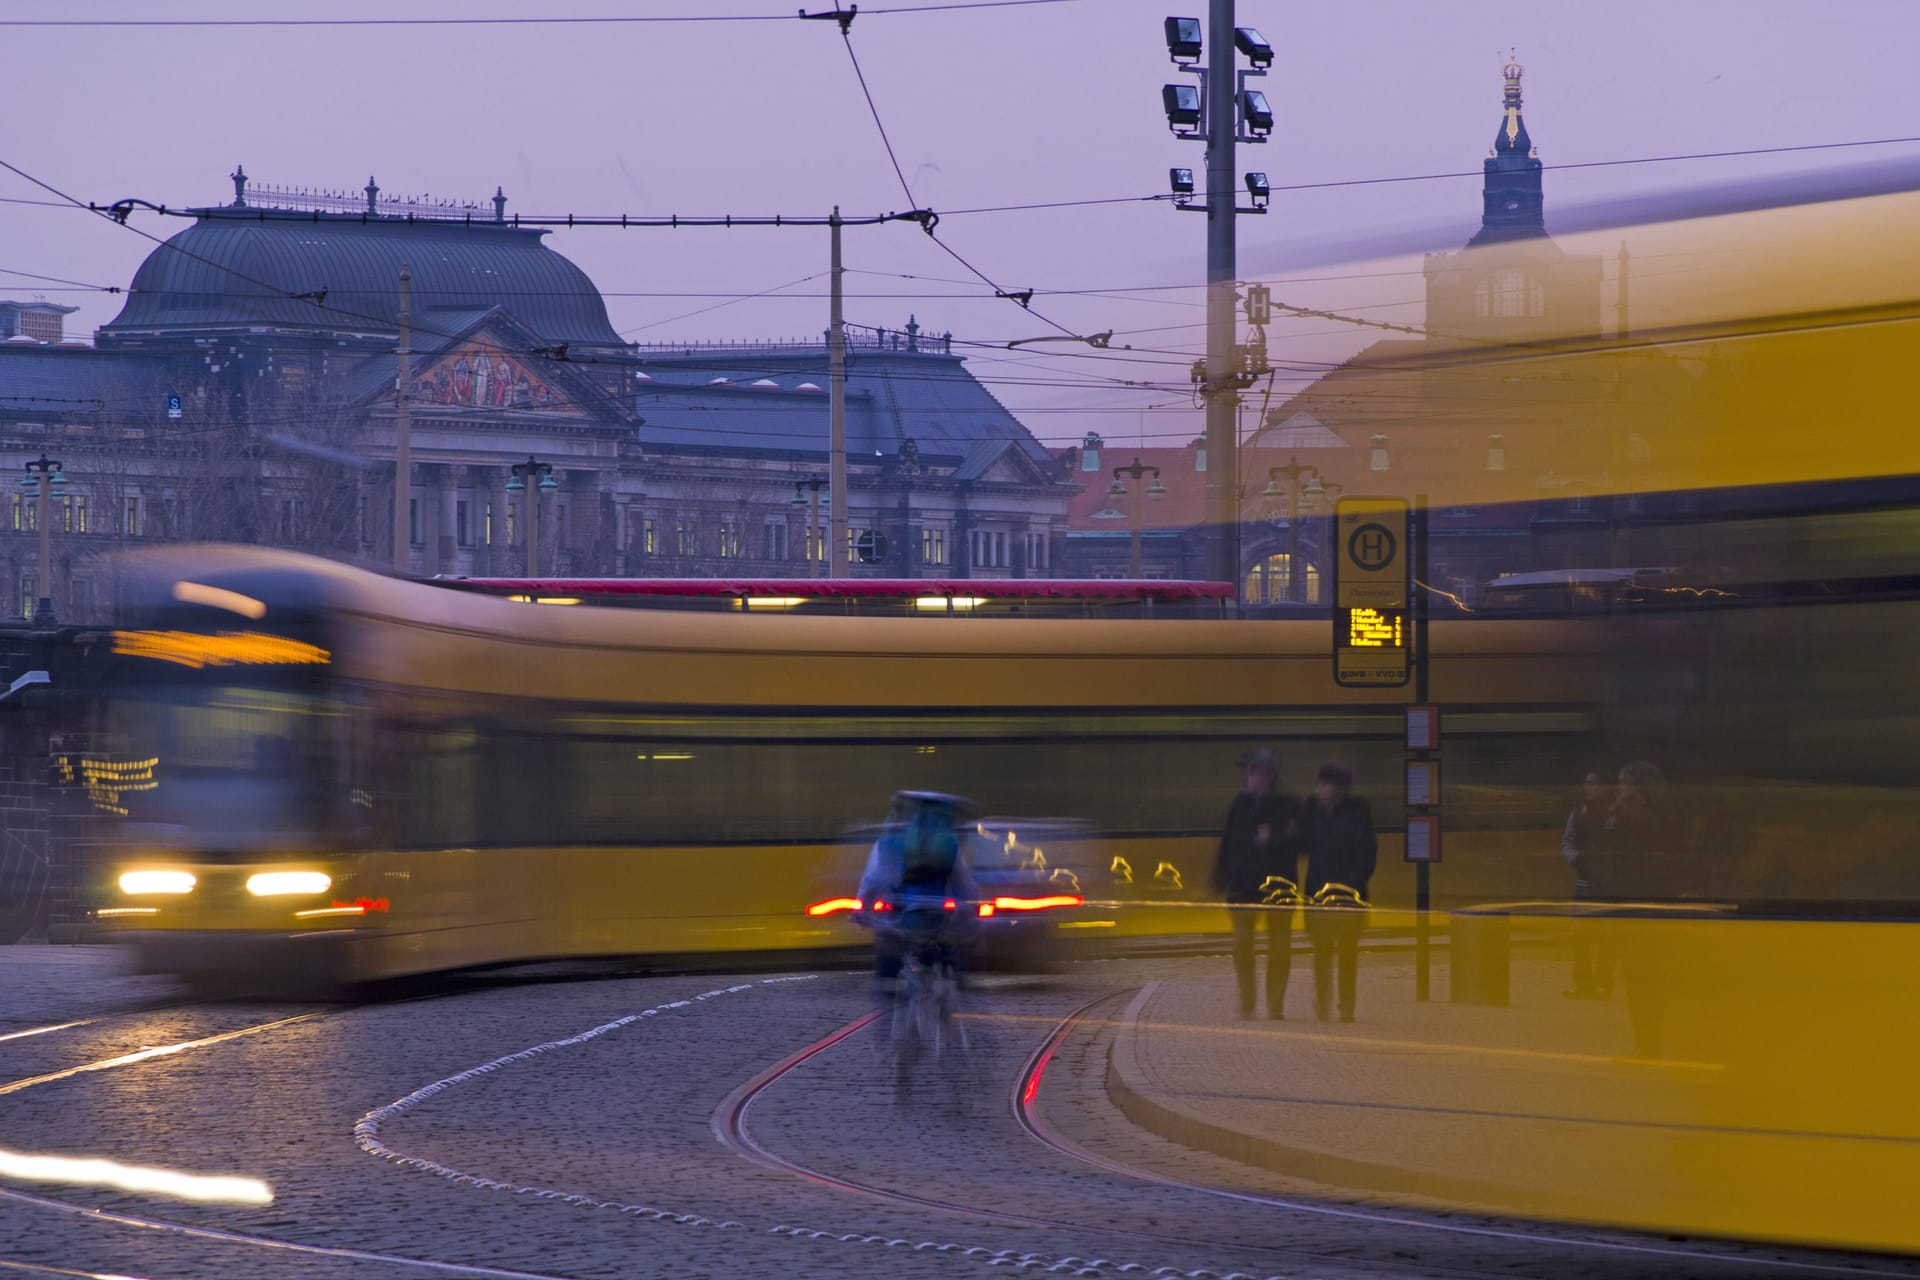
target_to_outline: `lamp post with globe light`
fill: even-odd
[[[39,589],[32,619],[36,624],[49,625],[57,621],[53,602],[50,545],[51,511],[51,495],[54,488],[65,485],[61,462],[50,458],[43,452],[40,458],[23,464],[26,473],[21,482],[23,487],[37,490],[37,517],[39,537]]]
[[[1288,501],[1288,517],[1289,545],[1287,580],[1285,598],[1290,602],[1302,600],[1304,575],[1299,571],[1299,521],[1302,510],[1310,506],[1327,492],[1319,479],[1319,469],[1309,464],[1298,464],[1296,456],[1290,456],[1289,465],[1268,467],[1269,481],[1262,495],[1271,498],[1285,497]]]
[[[504,486],[508,492],[517,494],[524,492],[526,496],[522,501],[523,516],[527,524],[527,576],[531,578],[539,575],[538,545],[539,496],[541,492],[557,490],[559,483],[552,478],[552,466],[530,455],[526,462],[514,464],[511,468],[513,478]]]
[[[1150,500],[1164,497],[1167,491],[1160,479],[1160,470],[1157,466],[1141,464],[1137,456],[1130,465],[1113,467],[1114,480],[1107,496],[1115,498],[1131,495],[1129,577],[1138,580],[1142,573],[1142,544],[1141,495],[1140,480],[1149,475],[1153,478],[1145,491]],[[1133,483],[1131,490],[1121,481],[1123,476],[1130,478]]]

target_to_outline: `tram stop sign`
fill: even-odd
[[[1411,608],[1411,532],[1409,504],[1400,498],[1342,498],[1336,505],[1334,520],[1333,593],[1333,656],[1336,684],[1347,687],[1398,687],[1409,682],[1413,639]]]

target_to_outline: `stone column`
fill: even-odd
[[[450,464],[435,467],[435,476],[438,514],[437,554],[434,561],[438,572],[448,574],[457,573],[458,540],[457,535],[457,505],[460,467]]]

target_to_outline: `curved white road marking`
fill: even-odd
[[[665,1013],[767,985],[809,980],[813,975],[798,975],[739,984],[648,1008],[567,1037],[538,1044],[433,1082],[364,1115],[354,1126],[355,1142],[363,1151],[407,1168],[420,1170],[465,1185],[634,1215],[657,1221],[722,1229],[740,1229],[741,1223],[644,1205],[607,1201],[554,1188],[520,1184],[461,1171],[424,1157],[406,1155],[387,1145],[381,1138],[381,1127],[388,1121],[452,1087],[554,1051],[576,1046]]]

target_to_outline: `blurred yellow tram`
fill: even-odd
[[[1068,819],[1096,835],[1043,844],[1002,823],[993,848],[1097,906],[1072,922],[1110,937],[1220,929],[1207,884],[1217,821],[1248,745],[1279,742],[1295,778],[1327,756],[1358,760],[1385,779],[1399,758],[1397,696],[1330,689],[1325,622],[1221,623],[1186,619],[761,616],[510,600],[384,577],[292,553],[204,546],[151,553],[128,565],[126,623],[99,639],[110,690],[88,784],[124,812],[98,915],[158,968],[215,974],[239,963],[339,981],[558,957],[812,951],[857,945],[863,935],[842,920],[807,916],[804,906],[848,891],[866,851],[841,835],[880,816],[894,789],[958,791],[996,812]],[[1531,623],[1465,623],[1441,636],[1451,731],[1513,785],[1485,804],[1490,841],[1521,829],[1532,846],[1589,724],[1583,668]]]

